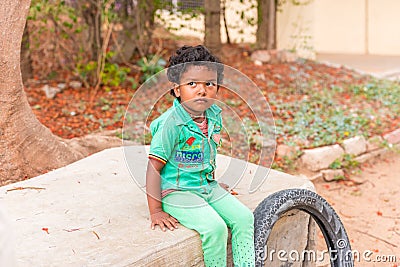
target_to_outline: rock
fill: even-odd
[[[277,148],[276,152],[277,156],[283,158],[283,157],[294,158],[296,153],[299,149],[298,147],[290,146],[282,144],[281,144],[277,146]]]
[[[323,176],[321,172],[317,173],[317,174],[310,177],[309,180],[312,181],[316,181],[322,178],[323,178]]]
[[[270,61],[271,59],[271,58],[270,54],[268,50],[255,50],[251,55],[251,60],[255,62],[258,61],[263,62],[261,63],[266,63]]]
[[[42,87],[42,91],[44,91],[46,96],[46,98],[51,99],[55,99],[53,98],[57,95],[56,94],[62,91],[60,88],[56,87],[51,87],[47,84]]]
[[[77,89],[82,88],[82,83],[78,81],[71,81],[70,83],[69,81],[69,86],[74,89]]]
[[[274,49],[270,50],[268,50],[269,53],[271,58],[269,62],[272,64],[280,63],[280,60],[278,54],[278,50]]]
[[[400,143],[400,128],[396,130],[394,130],[394,131],[384,135],[383,138],[391,144],[393,144]]]
[[[323,179],[328,182],[334,181],[339,179],[344,178],[344,171],[341,169],[334,170],[330,169],[326,170],[321,171]]]
[[[366,153],[355,158],[353,159],[356,161],[360,163],[363,163],[379,156],[387,152],[387,149],[383,148],[376,150]]]
[[[381,148],[381,145],[383,141],[383,138],[380,136],[374,136],[368,139],[366,144],[367,146],[367,152],[369,152]]]
[[[0,188],[1,202],[7,209],[9,220],[15,233],[15,249],[18,253],[18,261],[23,266],[64,266],[67,261],[69,266],[204,266],[199,234],[181,225],[176,230],[163,233],[160,229],[152,230],[149,226],[149,216],[147,202],[140,181],[132,180],[145,177],[147,165],[147,146],[130,146],[105,150],[64,167],[34,178]],[[240,181],[235,187],[235,191],[239,193],[236,197],[253,212],[259,203],[274,192],[291,188],[301,188],[313,190],[313,184],[307,180],[250,163],[243,162],[235,167],[231,174],[243,173]],[[300,252],[306,249],[315,250],[307,233],[312,231],[307,213],[293,210],[276,222],[267,241],[278,249],[296,250]],[[216,177],[222,177],[233,158],[218,154]],[[248,192],[255,173],[260,171],[268,174],[268,178],[252,193]],[[266,266],[280,266],[283,262],[276,260]],[[49,234],[43,231],[42,227],[49,229]],[[14,190],[18,187],[28,190]],[[298,266],[304,266],[302,260]],[[241,168],[245,165],[246,171]]]
[[[344,150],[340,146],[336,144],[336,145],[304,150],[304,154],[302,155],[300,159],[303,164],[307,168],[312,171],[318,171],[323,169],[327,169],[331,163],[335,161],[336,159],[340,159],[344,154]]]
[[[266,77],[265,77],[264,73],[259,73],[261,74],[256,74],[256,78],[263,81],[266,81]]]
[[[287,50],[281,50],[280,52],[279,50],[277,57],[278,57],[278,61],[284,63],[288,63],[295,62],[297,59],[298,58],[296,54]]]
[[[60,83],[56,86],[60,89],[63,90],[66,88],[66,84],[64,83]]]
[[[257,60],[255,60],[254,63],[256,66],[262,66],[263,64],[261,61]]]
[[[273,139],[267,138],[263,136],[259,135],[253,135],[252,138],[256,145],[264,148],[266,147],[275,148],[276,144],[276,141]]]
[[[296,54],[287,50],[280,50],[273,49],[269,50],[260,50],[256,51],[252,54],[252,61],[256,60],[260,60],[262,62],[266,62],[274,64],[277,63],[295,62],[298,58]],[[253,59],[253,55],[254,53],[254,59]]]
[[[300,210],[293,210],[283,214],[280,219],[276,222],[269,235],[266,245],[266,252],[267,252],[264,266],[276,267],[285,266],[291,266],[295,267],[308,266],[302,262],[300,265],[298,260],[297,262],[295,256],[289,252],[295,251],[305,251],[306,249],[315,250],[315,246],[307,247],[311,244],[303,241],[309,241],[309,237],[316,229],[315,223],[312,227],[304,227],[304,225],[310,225],[310,220],[312,220],[308,214]],[[281,259],[285,258],[284,265],[278,258],[278,253],[271,253],[271,251],[280,251],[283,249],[289,253],[285,256]],[[292,222],[299,222],[299,226],[295,223]],[[298,239],[292,237],[294,236],[298,237]],[[305,262],[307,261],[307,257],[305,257]]]
[[[342,147],[344,148],[345,152],[345,153],[357,156],[367,151],[367,144],[365,138],[362,136],[357,136],[343,141]]]

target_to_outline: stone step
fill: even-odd
[[[190,266],[203,266],[200,238],[197,233],[180,225],[176,231],[151,230],[147,205],[146,196],[140,181],[133,179],[125,163],[124,148],[119,147],[102,151],[67,166],[28,180],[0,187],[0,201],[5,208],[14,230],[14,239],[16,246],[16,259],[18,266]],[[235,188],[238,198],[252,210],[267,196],[276,191],[289,188],[303,188],[314,190],[313,184],[306,179],[271,170],[265,182],[252,195],[248,191],[251,177],[257,170],[258,166],[251,164],[245,164],[229,157],[218,155],[217,162],[218,168],[217,177],[226,177],[226,173],[239,175],[243,172],[243,178]],[[144,178],[147,159],[144,146],[133,146],[125,149],[129,149],[128,164],[135,169],[134,173]],[[294,243],[306,244],[307,240],[300,241],[297,235],[284,237],[292,238]],[[268,173],[269,169],[261,167],[261,173]],[[293,219],[292,224],[298,226],[298,222]],[[306,232],[308,223],[303,223]],[[230,183],[229,178],[223,182]],[[231,169],[226,172],[227,165]]]

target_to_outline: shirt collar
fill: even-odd
[[[189,114],[178,100],[179,99],[175,99],[173,103],[174,112],[177,114],[176,120],[176,124],[179,125],[185,124],[186,126],[189,122],[193,121],[192,120]],[[221,113],[222,109],[215,104],[213,104],[205,111],[206,115],[207,118],[213,121],[216,121],[217,119],[218,114]]]

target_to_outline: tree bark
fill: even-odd
[[[219,0],[205,0],[205,33],[204,40],[205,46],[211,50],[214,54],[219,55],[221,51],[221,43],[220,24],[220,20],[221,4]]]
[[[227,40],[227,44],[231,44],[230,37],[228,29],[228,27],[226,19],[226,0],[223,0],[222,3],[222,12],[224,24],[225,31]]]
[[[101,4],[102,2],[99,0],[92,0],[90,1],[86,1],[81,4],[86,7],[82,10],[83,17],[86,22],[88,26],[88,33],[89,31],[88,41],[91,46],[92,53],[90,56],[91,61],[97,61],[99,56],[101,52],[103,41],[101,33],[101,11],[102,13]]]
[[[29,79],[33,77],[32,62],[30,55],[30,43],[29,36],[28,23],[26,22],[25,24],[22,41],[21,48],[21,66],[22,78],[24,83]]]
[[[30,0],[3,0],[0,12],[0,167],[0,184],[18,181],[38,175],[53,169],[61,167],[79,159],[96,150],[86,144],[78,144],[74,141],[62,139],[52,134],[50,130],[42,125],[34,115],[27,100],[23,87],[20,66],[20,60],[21,42],[27,15],[29,10]]]
[[[125,0],[122,2],[122,6],[119,12],[118,20],[122,26],[121,30],[113,33],[112,51],[118,51],[112,60],[118,63],[127,63],[137,52],[141,58],[149,54],[152,43],[152,35],[154,28],[155,5],[154,1],[139,0],[135,4],[131,1]]]
[[[256,45],[258,49],[276,49],[277,45],[276,44],[276,19],[277,7],[276,0],[258,0],[258,26],[256,35],[257,41]]]

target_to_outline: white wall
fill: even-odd
[[[315,0],[314,23],[315,30],[314,32],[315,48],[317,52],[330,53],[346,53],[361,54],[365,52],[365,0]]]
[[[314,4],[295,6],[287,2],[282,8],[282,11],[277,13],[277,45],[278,49],[283,49],[294,50],[300,55],[307,58],[313,58],[315,49],[314,40],[314,30],[315,26],[314,21]]]
[[[295,49],[301,56],[313,58],[316,53],[368,54],[385,55],[400,55],[400,0],[315,0],[310,4],[297,6],[287,3],[277,15],[277,41],[278,49]],[[256,0],[244,1],[246,4],[242,4],[237,0],[227,0],[227,19],[231,27],[236,25],[236,29],[230,28],[230,37],[233,42],[255,42],[256,26],[249,26],[245,23],[240,23],[240,16],[234,11],[242,9],[247,3],[249,8]],[[185,25],[185,27],[173,32],[179,35],[189,35],[204,39],[204,18],[201,14],[197,19],[179,20],[176,16],[163,15],[171,25]],[[257,18],[257,10],[254,8],[247,11],[246,16]],[[222,42],[226,41],[224,25],[221,17],[221,30]]]
[[[369,53],[374,54],[383,55],[387,54],[400,55],[400,0],[368,0],[369,9],[368,16],[369,17],[368,46]]]
[[[257,8],[250,8],[252,4],[256,5],[256,0],[244,1],[241,4],[239,0],[228,0],[226,3],[226,18],[228,26],[228,30],[231,42],[241,43],[239,42],[254,43],[256,39],[255,35],[256,31],[256,25],[250,26],[240,19],[240,12],[238,15],[236,11],[246,10],[245,17],[253,17],[256,22],[257,18]],[[200,14],[197,18],[191,18],[190,16],[186,16],[187,20],[181,17],[180,13],[171,15],[166,11],[157,11],[163,18],[164,20],[156,19],[157,22],[168,27],[174,27],[179,29],[170,31],[178,35],[186,35],[196,37],[203,40],[204,36],[204,16]],[[222,42],[226,42],[227,38],[223,18],[221,15],[221,38]],[[181,27],[182,24],[185,27]]]

